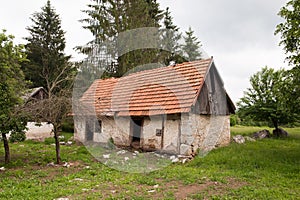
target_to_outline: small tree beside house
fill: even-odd
[[[7,35],[4,30],[0,35],[0,131],[4,145],[5,153],[5,163],[10,163],[10,153],[9,146],[6,134],[15,132],[24,131],[26,124],[26,119],[23,114],[23,113],[18,110],[20,105],[23,103],[21,97],[24,90],[25,83],[23,74],[20,68],[20,64],[26,60],[26,56],[23,50],[24,50],[23,46],[19,45],[14,45],[13,40],[13,36]]]

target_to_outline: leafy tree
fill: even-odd
[[[183,35],[179,32],[179,28],[173,23],[173,19],[170,12],[168,7],[167,7],[165,13],[164,11],[164,16],[163,25],[161,33],[162,45],[162,49],[166,49],[165,50],[161,52],[161,54],[163,61],[166,65],[169,65],[170,61],[175,61],[176,63],[180,63],[184,61],[180,55],[181,51],[179,42],[182,36]]]
[[[188,31],[185,32],[185,36],[183,37],[185,42],[183,46],[182,47],[183,54],[188,61],[193,61],[201,58],[201,57],[200,47],[202,46],[200,42],[196,36],[194,36],[194,31],[189,27]]]
[[[276,29],[275,34],[281,34],[281,39],[280,43],[284,48],[284,50],[287,55],[286,59],[290,62],[288,63],[294,67],[290,71],[290,75],[293,80],[293,85],[290,89],[293,94],[293,100],[296,104],[300,105],[300,30],[300,0],[291,0],[283,7],[282,7],[278,15],[282,17],[285,21],[277,25]],[[300,113],[300,106],[298,106],[297,110],[296,110],[299,115]]]
[[[24,52],[24,47],[20,45],[13,45],[13,36],[5,34],[4,30],[0,35],[0,100],[0,131],[4,145],[5,153],[5,163],[10,163],[10,153],[8,141],[6,135],[10,132],[12,133],[17,132],[21,132],[25,129],[26,123],[26,118],[17,110],[19,105],[21,105],[22,101],[21,97],[24,90],[25,81],[24,80],[24,76],[20,68],[20,64],[26,61],[26,55]]]
[[[293,100],[293,96],[289,93],[292,83],[292,79],[288,75],[286,71],[282,69],[277,71],[271,68],[264,67],[263,69],[255,74],[250,78],[251,88],[248,88],[244,95],[237,104],[239,108],[239,113],[242,116],[249,116],[258,121],[267,121],[273,123],[276,130],[280,124],[285,124],[294,122],[298,120],[300,116],[295,113],[295,108],[299,106]]]
[[[278,15],[282,17],[285,21],[277,25],[276,29],[275,34],[281,34],[281,40],[280,45],[284,46],[285,53],[287,54],[287,58],[290,64],[294,65],[299,67],[300,63],[300,31],[299,33],[300,27],[300,0],[291,0],[285,5],[287,6],[282,7]]]
[[[31,36],[24,38],[29,42],[26,46],[26,51],[28,55],[29,63],[23,66],[23,70],[27,79],[33,82],[33,87],[38,87],[43,86],[48,93],[49,97],[58,92],[64,87],[72,82],[72,77],[75,73],[75,69],[69,62],[70,55],[69,57],[64,54],[65,42],[64,32],[61,27],[61,21],[58,14],[56,14],[55,9],[51,5],[49,0],[48,0],[45,6],[41,8],[41,12],[34,13],[31,19],[33,25],[27,28]]]
[[[71,113],[71,101],[70,94],[69,94],[71,90],[61,90],[59,94],[53,95],[51,97],[44,99],[41,100],[28,102],[24,108],[24,112],[25,111],[31,115],[31,118],[38,122],[40,122],[44,121],[49,122],[53,125],[53,130],[52,130],[54,134],[56,151],[56,163],[59,164],[61,163],[60,144],[59,140],[59,136],[63,122],[67,117],[68,114]]]

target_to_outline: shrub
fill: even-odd
[[[66,118],[62,124],[61,130],[64,132],[67,132],[74,133],[74,122],[72,117],[67,117],[69,118]]]
[[[110,137],[108,141],[108,148],[111,149],[115,149],[114,141],[112,137]]]
[[[234,126],[237,125],[237,116],[235,115],[230,115],[230,126]]]
[[[9,139],[10,142],[20,142],[25,141],[26,137],[25,133],[23,132],[12,132]]]

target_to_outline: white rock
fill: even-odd
[[[233,137],[233,141],[239,144],[241,144],[245,143],[245,138],[241,135],[237,135]]]
[[[177,156],[174,155],[170,156],[170,160],[174,160],[176,157]]]
[[[90,166],[85,166],[85,169],[90,169]]]
[[[105,154],[104,153],[103,158],[108,159],[110,158],[110,154]]]
[[[58,136],[59,139],[63,139],[66,138],[62,135]]]
[[[5,171],[5,167],[0,167],[0,171]]]
[[[180,159],[176,158],[172,160],[172,164],[173,163],[179,162],[179,160]]]
[[[70,164],[66,162],[66,163],[63,164],[63,166],[69,168],[70,166]]]
[[[157,184],[152,187],[154,188],[158,188],[160,186]]]
[[[47,166],[55,166],[54,162],[50,162],[52,163],[48,163]]]
[[[187,160],[186,158],[182,160],[182,163],[185,164]]]
[[[134,151],[135,154],[139,154],[139,151]]]
[[[137,154],[136,153],[132,153],[133,156],[137,156]]]
[[[126,150],[121,150],[117,152],[117,155],[121,155],[126,153]]]
[[[64,142],[60,142],[60,145],[65,145],[67,143]]]
[[[67,144],[68,145],[72,145],[73,142],[72,141],[68,141]]]
[[[130,159],[128,157],[124,157],[125,162],[126,161]]]

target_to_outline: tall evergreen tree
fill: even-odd
[[[182,47],[183,54],[188,61],[193,61],[201,58],[201,57],[200,47],[202,46],[201,43],[195,35],[194,37],[194,31],[189,27],[188,31],[185,32],[185,36],[183,37],[185,42],[183,46]]]
[[[45,6],[41,8],[41,12],[34,13],[31,19],[33,25],[27,28],[31,36],[24,38],[29,42],[26,46],[26,51],[28,55],[29,63],[23,66],[23,70],[27,79],[33,82],[33,87],[38,87],[43,86],[48,93],[49,97],[57,92],[67,85],[68,85],[74,72],[74,68],[70,65],[69,60],[70,56],[66,56],[64,53],[65,47],[65,39],[64,34],[66,33],[62,30],[61,21],[58,14],[56,14],[55,9],[50,5],[50,0],[48,0]]]
[[[152,49],[139,49],[124,53],[123,49],[127,49],[127,44],[123,44],[116,40],[121,32],[146,27],[159,27],[162,17],[162,12],[159,8],[159,4],[154,0],[93,0],[93,3],[88,5],[89,10],[83,10],[89,17],[80,21],[86,24],[83,27],[91,31],[95,38],[94,42],[100,52],[96,52],[103,55],[99,59],[104,65],[103,67],[110,76],[121,76],[128,71],[133,68],[140,65],[153,62],[157,62],[157,56],[158,50]],[[120,42],[126,43],[126,41],[135,41],[135,32],[129,33],[125,36],[127,37]],[[105,63],[105,59],[110,62]],[[112,66],[112,65],[115,61],[116,65]],[[107,45],[102,46],[103,42]]]
[[[48,0],[45,6],[41,8],[41,12],[34,13],[32,19],[33,25],[27,28],[31,36],[24,38],[29,42],[26,46],[26,50],[28,54],[29,64],[23,66],[27,78],[33,82],[33,86],[43,86],[48,93],[48,98],[42,101],[32,102],[26,106],[27,111],[35,121],[39,121],[43,120],[52,123],[56,150],[56,162],[61,163],[60,152],[59,134],[61,125],[67,114],[69,111],[70,103],[71,89],[76,72],[76,68],[69,62],[70,56],[64,55],[65,43],[64,32],[61,27],[61,21],[58,14],[56,14],[55,10],[51,5],[49,0]]]
[[[161,56],[163,60],[163,62],[167,65],[171,62],[169,61],[174,61],[177,63],[179,63],[183,61],[181,55],[180,46],[179,42],[182,36],[183,35],[179,32],[179,28],[173,23],[173,19],[170,12],[168,7],[167,7],[165,12],[164,13],[164,18],[162,31],[161,35],[162,43],[161,42],[162,46],[163,52],[162,50]]]

